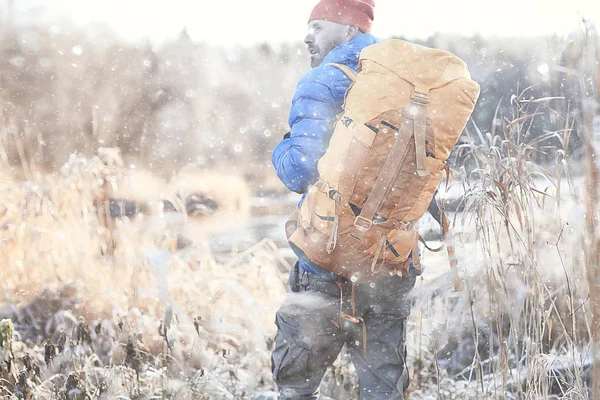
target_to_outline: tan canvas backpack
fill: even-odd
[[[356,282],[369,280],[382,274],[405,274],[410,264],[409,255],[418,245],[418,221],[426,211],[441,180],[446,161],[471,115],[479,95],[479,85],[471,79],[467,66],[461,59],[448,52],[421,46],[400,40],[390,40],[367,47],[361,52],[358,73],[342,65],[331,64],[343,70],[353,81],[346,95],[343,111],[336,124],[327,152],[319,161],[318,168],[320,178],[309,190],[299,211],[286,228],[291,248],[322,268]],[[420,264],[414,257],[419,252],[413,251],[413,264],[418,268]]]

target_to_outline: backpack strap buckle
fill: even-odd
[[[355,219],[354,223],[354,227],[358,230],[364,233],[365,232],[369,230],[372,226],[373,224],[372,220],[370,220],[360,215],[358,215]]]
[[[333,200],[340,205],[342,204],[342,195],[335,189],[331,187],[325,182],[320,179],[313,185],[317,188],[328,195],[329,198]]]
[[[334,189],[330,189],[328,193],[330,199],[334,200],[337,204],[341,205],[342,203],[342,197],[340,193],[338,191]]]
[[[411,97],[412,102],[413,102],[418,105],[422,106],[426,106],[429,104],[429,100],[430,98],[429,94],[423,93],[417,92],[419,91],[414,91]]]

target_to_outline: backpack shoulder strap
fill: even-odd
[[[326,65],[332,66],[340,70],[345,73],[348,78],[350,78],[354,83],[356,80],[357,72],[356,72],[347,66],[342,64],[333,63],[329,63]]]

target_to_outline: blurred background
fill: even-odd
[[[16,136],[22,141],[25,159],[43,171],[58,169],[74,150],[92,155],[98,147],[119,147],[127,162],[169,176],[189,162],[206,168],[235,170],[245,176],[255,190],[281,189],[269,164],[270,152],[287,129],[287,114],[297,79],[309,69],[308,55],[303,42],[310,2],[295,0],[283,2],[264,0],[234,3],[173,1],[148,3],[142,1],[2,0],[0,38],[0,96],[3,126],[1,159],[8,166],[20,165]],[[379,0],[373,33],[383,38],[402,38],[453,52],[466,61],[475,80],[481,83],[482,93],[473,120],[479,125],[490,125],[497,108],[510,105],[510,94],[538,97],[565,96],[560,107],[573,110],[582,93],[592,88],[591,82],[582,84],[567,70],[596,69],[597,31],[594,22],[598,20],[600,8],[593,0],[577,0],[555,7],[541,1],[506,1],[489,9],[481,1],[462,1],[455,4],[435,0],[426,10],[412,9],[393,0]],[[562,126],[555,113],[542,109],[547,115],[531,127],[535,135]]]
[[[276,399],[270,369],[270,353],[275,332],[274,314],[287,292],[287,276],[293,257],[282,227],[299,200],[278,181],[270,161],[272,150],[288,129],[287,118],[296,83],[309,69],[309,55],[303,43],[309,13],[317,0],[192,1],[92,0],[0,0],[0,357],[0,394],[22,398],[150,398]],[[383,39],[399,38],[450,51],[464,59],[482,91],[476,109],[450,161],[454,174],[449,191],[440,189],[454,223],[457,252],[467,290],[453,292],[445,253],[424,253],[425,272],[417,285],[409,328],[409,362],[412,375],[411,399],[463,398],[548,398],[589,399],[591,376],[590,340],[600,324],[589,312],[593,306],[600,313],[600,290],[588,285],[592,244],[594,227],[585,236],[584,219],[600,221],[596,205],[598,193],[597,164],[588,151],[599,143],[600,5],[594,0],[561,2],[505,0],[493,4],[476,0],[412,2],[377,0],[373,33]],[[347,354],[343,353],[322,382],[322,399],[351,398],[357,394],[357,381]],[[425,215],[420,232],[430,241],[440,239],[439,227]],[[584,171],[597,173],[586,181]]]

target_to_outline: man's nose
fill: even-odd
[[[308,45],[310,45],[314,43],[314,35],[313,37],[312,33],[308,33],[304,39],[304,43]]]

